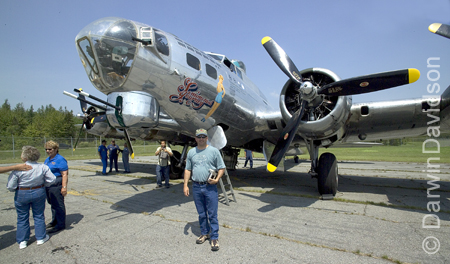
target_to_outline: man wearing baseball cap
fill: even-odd
[[[208,138],[206,129],[197,129],[195,134],[196,138],[197,146],[189,151],[186,160],[186,164],[184,178],[184,195],[189,196],[188,180],[192,177],[193,184],[193,193],[194,201],[199,217],[199,222],[201,231],[201,235],[196,241],[197,244],[203,244],[207,239],[211,239],[211,250],[215,251],[219,250],[218,236],[219,226],[217,217],[218,207],[218,197],[217,184],[219,180],[223,175],[226,167],[224,163],[221,155],[218,149],[207,145]],[[210,177],[210,170],[217,171],[217,177],[214,179]]]

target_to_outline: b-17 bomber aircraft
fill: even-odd
[[[167,140],[170,144],[184,146],[182,153],[176,152],[172,167],[174,171],[182,172],[183,164],[188,148],[195,145],[195,129],[206,128],[210,144],[222,150],[227,168],[235,168],[240,148],[263,153],[268,162],[267,169],[272,172],[282,165],[285,156],[298,153],[299,147],[307,147],[311,162],[310,175],[318,179],[318,190],[320,194],[335,195],[338,187],[338,167],[336,157],[330,153],[324,153],[318,158],[319,148],[327,148],[334,144],[351,144],[386,139],[418,136],[426,133],[430,120],[445,131],[449,129],[450,89],[446,90],[442,96],[438,98],[352,104],[352,95],[373,92],[415,82],[421,74],[415,69],[396,70],[341,80],[337,74],[325,68],[310,68],[299,71],[284,50],[271,37],[263,37],[262,44],[271,57],[288,78],[281,92],[279,102],[280,109],[273,109],[268,103],[266,98],[246,75],[246,66],[242,61],[230,59],[225,55],[200,50],[174,35],[145,24],[121,18],[109,17],[93,22],[80,31],[76,38],[76,45],[81,61],[92,84],[108,97],[106,101],[88,94],[80,89],[75,89],[77,96],[64,92],[81,101],[84,118],[84,128],[90,133],[107,137],[125,137],[131,147],[130,138],[138,138],[146,140]],[[101,105],[89,102],[86,97],[99,101]]]

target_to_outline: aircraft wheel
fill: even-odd
[[[337,160],[334,154],[330,153],[324,153],[319,157],[318,174],[318,190],[321,195],[326,194],[331,194],[336,195],[338,184],[338,169]]]
[[[182,178],[182,177],[184,170],[184,166],[183,166],[180,168],[176,166],[178,163],[178,161],[181,157],[181,153],[177,151],[173,151],[173,156],[169,159],[171,159],[171,173],[172,177],[171,178],[177,179]]]

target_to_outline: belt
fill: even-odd
[[[192,181],[195,183],[202,185],[208,184],[208,182],[204,182]]]
[[[41,184],[43,185],[32,187],[20,187],[17,189],[22,190],[29,190],[38,189],[44,187],[44,184]]]

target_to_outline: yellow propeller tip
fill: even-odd
[[[431,33],[436,33],[436,32],[440,27],[442,24],[440,23],[434,23],[432,24],[428,27],[429,31],[433,32]]]
[[[133,158],[134,160],[134,156],[135,156],[133,152],[131,155],[132,160]]]
[[[412,68],[413,69],[408,69],[409,80],[409,84],[410,83],[416,82],[419,79],[420,75],[420,71],[416,69]]]
[[[269,163],[267,165],[267,170],[270,172],[274,172],[277,168],[277,167]]]
[[[75,148],[72,150],[75,151]]]
[[[263,46],[266,42],[267,42],[271,40],[271,38],[267,36],[263,38],[261,42]]]

